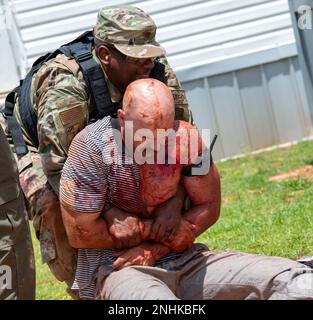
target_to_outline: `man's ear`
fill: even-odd
[[[117,112],[118,119],[121,127],[125,127],[125,111],[122,109],[118,109]]]
[[[102,45],[98,47],[98,57],[100,61],[103,65],[109,65],[111,57],[111,54],[109,50],[106,46]]]

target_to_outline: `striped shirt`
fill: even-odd
[[[77,214],[84,213],[100,213],[107,204],[117,207],[124,211],[139,215],[143,210],[144,206],[140,192],[140,175],[139,168],[126,153],[121,151],[121,148],[117,142],[116,133],[112,127],[110,117],[106,117],[88,126],[77,135],[73,140],[70,147],[68,157],[63,169],[60,186],[60,200],[63,206],[68,208]],[[101,249],[79,249],[76,274],[73,289],[79,289],[80,298],[95,299],[96,281],[97,273],[101,265],[105,265],[113,270],[112,265],[116,258],[111,254],[118,250]],[[157,263],[160,264],[177,257],[181,255],[175,253],[171,253]]]

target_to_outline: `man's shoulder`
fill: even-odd
[[[107,116],[95,122],[90,124],[84,129],[89,134],[87,135],[91,138],[99,138],[102,133],[107,131],[111,132],[112,130],[111,117],[109,116]]]
[[[113,134],[111,122],[111,117],[108,116],[95,122],[88,125],[75,136],[74,141],[88,145],[104,145],[109,142],[112,141]]]
[[[66,55],[62,54],[58,54],[57,56],[51,59],[44,63],[38,71],[37,74],[45,73],[47,69],[48,70],[59,69],[63,69],[69,71],[74,75],[76,75],[81,72],[80,67],[76,60],[73,58],[67,57]]]
[[[115,151],[117,147],[115,141],[116,141],[111,123],[110,117],[106,117],[98,121],[89,125],[79,132],[74,138],[70,146],[69,151],[69,158],[90,159],[98,159],[96,162],[102,166],[102,169],[106,167],[106,163],[109,167],[112,163],[112,152],[116,152]]]
[[[32,86],[33,90],[37,91],[38,89],[42,89],[46,86],[53,86],[58,82],[58,78],[63,80],[66,78],[70,87],[72,81],[76,86],[77,81],[84,82],[83,74],[78,63],[77,63],[75,59],[67,57],[63,54],[58,54],[56,57],[49,60],[42,65],[33,77]]]

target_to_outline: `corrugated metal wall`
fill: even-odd
[[[53,49],[87,29],[92,28],[95,22],[97,11],[105,4],[113,4],[128,3],[138,6],[151,14],[158,26],[158,39],[166,49],[172,65],[178,71],[223,60],[253,52],[258,52],[272,48],[282,47],[291,44],[294,48],[294,40],[287,0],[217,0],[213,1],[203,0],[164,0],[128,1],[79,0],[75,1],[59,0],[11,0],[12,6],[25,48],[28,61],[28,65],[37,57],[43,53]]]
[[[220,137],[216,145],[215,155],[218,159],[274,145],[297,140],[312,134],[312,129],[303,82],[302,75],[296,58],[291,58],[272,63],[258,66],[184,83],[185,88],[188,93],[196,123],[202,128],[211,128],[214,133],[218,133]]]
[[[312,133],[312,126],[308,111],[307,99],[304,92],[303,81],[297,58],[297,53],[287,0],[173,0],[119,1],[79,0],[75,1],[59,0],[11,0],[10,3],[18,32],[12,33],[13,40],[25,49],[20,54],[19,65],[23,65],[22,72],[41,54],[62,44],[94,25],[97,11],[104,5],[127,3],[135,5],[150,13],[158,25],[158,40],[166,48],[170,62],[186,89],[197,124],[201,128],[210,128],[220,136],[215,153],[219,159],[243,152],[302,138]]]

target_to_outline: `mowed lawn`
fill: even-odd
[[[252,253],[282,256],[294,259],[305,254],[313,254],[313,182],[309,177],[301,176],[273,181],[269,181],[270,177],[288,172],[306,166],[313,165],[313,142],[309,141],[288,148],[276,150],[235,160],[231,160],[224,162],[219,162],[217,166],[220,172],[222,184],[222,207],[220,220],[197,240],[206,244],[213,251],[236,250]],[[55,300],[60,299],[70,299],[65,290],[65,286],[54,279],[47,266],[41,264],[39,252],[38,241],[34,239],[37,271],[37,299]]]
[[[31,225],[33,243],[35,256],[36,270],[36,300],[67,300],[72,298],[67,294],[66,290],[67,286],[63,283],[60,282],[54,278],[47,265],[48,264],[42,264],[41,261],[39,242],[35,236]]]

